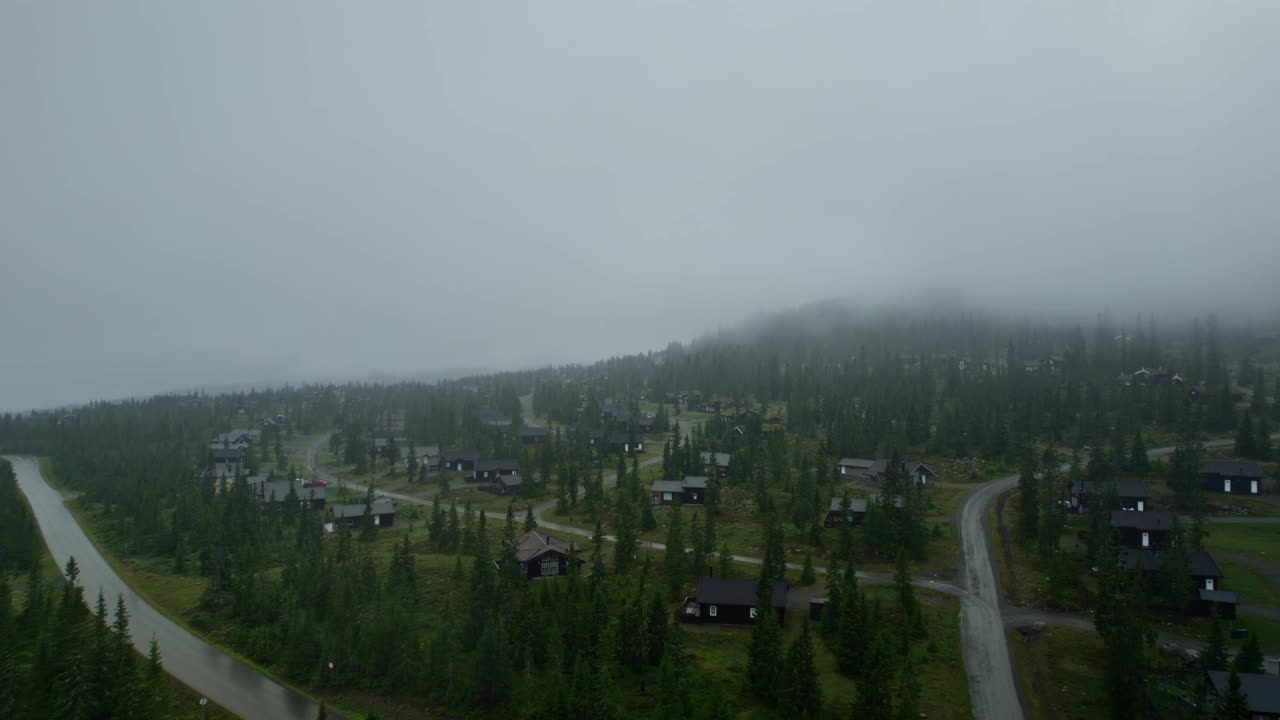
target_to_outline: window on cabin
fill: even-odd
[[[1146,548],[1150,546],[1150,536],[1148,532],[1143,532],[1141,535],[1141,547]]]
[[[755,619],[757,616],[757,608],[753,607],[749,609],[749,615],[751,619]]]
[[[550,558],[548,559],[544,559],[541,564],[541,574],[544,576],[554,576],[559,575],[559,563],[557,558]]]
[[[717,605],[709,605],[709,617],[717,617]]]
[[[1211,591],[1215,590],[1215,580],[1212,578],[1205,578],[1205,589]]]
[[[1231,493],[1231,479],[1224,479],[1224,493]]]

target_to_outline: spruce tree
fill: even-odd
[[[1257,445],[1254,436],[1254,425],[1251,412],[1247,410],[1242,417],[1235,436],[1234,453],[1239,457],[1251,459],[1257,459]]]
[[[1227,690],[1219,700],[1214,720],[1249,720],[1252,716],[1249,710],[1248,701],[1242,690],[1239,674],[1233,669],[1228,678],[1228,685]]]
[[[668,581],[671,599],[679,599],[687,582],[687,568],[688,560],[684,540],[680,504],[672,506],[669,518],[665,545],[664,562],[664,572]]]
[[[1024,541],[1030,541],[1037,537],[1038,515],[1040,507],[1038,469],[1034,451],[1028,444],[1023,453],[1023,462],[1018,481],[1020,501],[1019,508],[1019,523],[1020,535]]]
[[[782,659],[782,640],[772,600],[774,581],[767,565],[762,565],[756,591],[755,618],[752,627],[748,663],[748,680],[750,691],[762,704],[772,707],[777,701],[777,671]]]
[[[791,644],[779,683],[779,706],[792,716],[802,720],[817,720],[821,717],[822,694],[814,657],[814,649],[810,633],[809,623],[805,620],[800,633]]]
[[[1263,672],[1263,659],[1256,633],[1250,633],[1249,638],[1233,661],[1233,670],[1238,673],[1245,674],[1259,674]]]
[[[891,718],[893,710],[891,695],[891,683],[893,675],[892,656],[885,630],[875,626],[870,631],[871,636],[867,641],[867,646],[854,709],[854,718]]]
[[[524,523],[524,532],[530,532],[536,529],[538,525],[534,515],[532,506],[530,503],[527,507]]]
[[[816,581],[816,575],[811,554],[806,552],[800,580],[800,584],[803,586],[813,585]]]
[[[1129,472],[1136,476],[1142,477],[1150,474],[1150,463],[1141,428],[1136,428],[1132,440],[1129,459]]]

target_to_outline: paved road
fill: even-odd
[[[993,571],[985,521],[988,507],[993,499],[1016,484],[1017,476],[1009,476],[986,483],[967,496],[958,511],[961,540],[962,581],[967,593],[962,599],[961,622],[962,652],[969,683],[972,710],[975,718],[997,720],[1023,718],[1023,711],[1014,679],[1001,610],[1000,596]]]
[[[256,670],[210,645],[164,616],[133,592],[102,557],[66,507],[62,495],[45,482],[35,461],[29,458],[5,456],[13,465],[20,487],[28,499],[46,543],[59,567],[64,567],[69,557],[75,557],[87,598],[91,601],[101,587],[110,607],[121,594],[130,613],[134,646],[145,654],[153,637],[158,641],[166,670],[175,677],[229,711],[249,720],[312,720],[319,709],[306,697],[265,677]],[[341,717],[330,711],[329,717]]]

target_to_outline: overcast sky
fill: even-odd
[[[1280,250],[1280,3],[1273,0],[1114,2],[357,2],[60,2],[8,0],[0,10],[0,409],[53,405],[206,384],[576,361],[664,346],[762,310],[835,295],[920,293],[931,287],[964,288],[978,300],[1020,307],[1125,308],[1275,306]]]

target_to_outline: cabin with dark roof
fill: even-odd
[[[1262,483],[1264,475],[1260,466],[1255,462],[1239,460],[1217,460],[1204,463],[1200,469],[1204,490],[1211,492],[1230,494],[1259,495],[1263,492]]]
[[[411,456],[418,467],[426,466],[429,471],[438,471],[440,467],[440,450],[438,446],[404,446],[399,448],[400,465],[404,468],[409,468]]]
[[[870,459],[852,458],[841,458],[837,464],[837,470],[840,475],[844,477],[858,478],[864,476],[876,462]]]
[[[850,498],[848,508],[843,507],[844,498],[833,497],[830,502],[829,508],[824,521],[824,527],[830,528],[841,527],[845,525],[854,526],[860,525],[864,518],[867,510],[868,502],[867,498]]]
[[[1116,483],[1118,507],[1108,509],[1121,509],[1141,512],[1146,510],[1149,497],[1149,492],[1142,482],[1124,480]],[[1087,480],[1077,480],[1072,483],[1070,494],[1070,507],[1076,513],[1087,513],[1090,500],[1095,498],[1101,501],[1100,494],[1105,491],[1105,484]]]
[[[562,576],[568,573],[570,552],[578,550],[579,546],[575,543],[570,543],[552,536],[540,533],[535,530],[526,533],[515,539],[515,553],[523,574],[530,580],[546,577]],[[502,560],[496,560],[495,565],[500,569]],[[579,558],[578,563],[580,567],[582,562]]]
[[[1271,674],[1239,673],[1240,691],[1245,696],[1250,720],[1280,720],[1280,677]],[[1230,672],[1211,670],[1207,672],[1210,687],[1218,698],[1224,697],[1229,691]]]
[[[608,435],[608,444],[612,450],[624,453],[644,453],[644,440],[640,437],[633,437],[627,433],[619,432],[615,432]]]
[[[461,472],[468,476],[474,472],[476,464],[479,458],[479,452],[468,450],[462,450],[460,451],[455,451],[445,455],[445,464],[448,469],[457,472]]]
[[[1147,512],[1124,510],[1112,510],[1110,516],[1110,526],[1117,531],[1121,547],[1160,550],[1168,547],[1171,533],[1175,517],[1174,513],[1165,511]]]
[[[215,464],[237,464],[242,463],[245,451],[243,447],[234,447],[211,448],[212,457]]]
[[[700,476],[687,476],[680,481],[670,481],[662,480],[654,481],[651,485],[651,503],[658,505],[667,505],[679,502],[683,504],[704,504],[708,478]]]
[[[1189,574],[1194,584],[1189,604],[1193,614],[1207,615],[1216,607],[1219,617],[1230,619],[1235,617],[1238,595],[1222,588],[1223,574],[1210,553],[1202,551],[1187,552]],[[1119,562],[1123,567],[1145,573],[1159,571],[1165,564],[1169,556],[1162,551],[1127,548],[1122,548],[1119,553]]]
[[[329,506],[333,521],[335,527],[346,526],[354,529],[360,528],[365,508],[364,503]],[[370,505],[374,526],[382,528],[394,526],[395,511],[394,504],[391,499],[384,497],[378,497]]]
[[[727,453],[711,452],[704,451],[700,453],[700,460],[704,466],[710,466],[714,464],[717,477],[724,478],[728,475],[730,469],[731,455]]]
[[[537,445],[544,441],[549,435],[547,428],[535,426],[523,426],[518,433],[519,438],[522,444],[527,445]]]
[[[759,611],[756,606],[756,579],[717,578],[704,577],[699,579],[695,596],[685,598],[681,605],[680,618],[682,622],[709,624],[735,624],[742,625],[754,623]],[[771,603],[773,618],[781,625],[785,625],[785,614],[789,585],[785,582],[774,582],[772,590]]]
[[[474,476],[477,481],[493,483],[500,477],[518,473],[518,465],[515,459],[493,459],[491,460],[480,460],[476,463]]]
[[[491,489],[496,493],[500,495],[506,496],[518,494],[523,485],[523,477],[517,472],[498,476],[491,482]]]
[[[286,480],[275,480],[270,477],[252,476],[245,480],[262,508],[266,508],[269,503],[274,502],[280,505],[287,500],[290,490],[294,492],[300,506],[307,507],[317,510],[323,510],[326,502],[324,486],[317,486],[301,480],[290,481]]]

